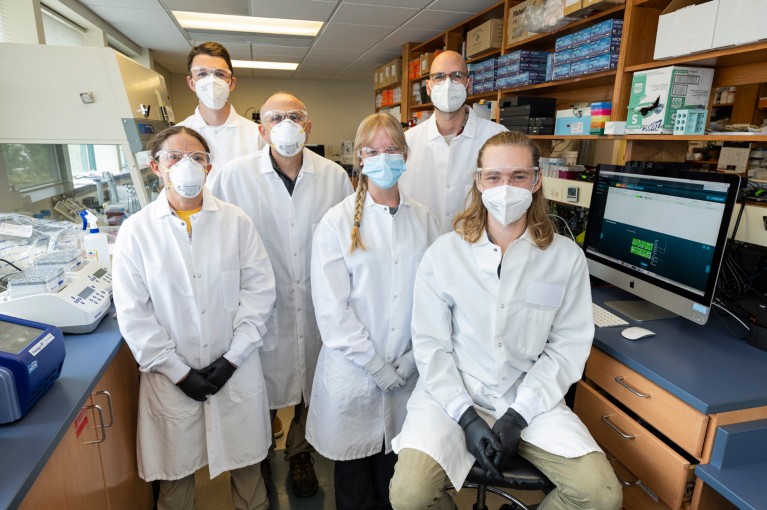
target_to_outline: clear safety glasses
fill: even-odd
[[[486,188],[504,185],[509,185],[519,187],[531,188],[539,181],[539,167],[533,167],[528,168],[520,167],[496,167],[494,168],[481,168],[477,169],[477,174],[479,182]]]
[[[187,157],[204,166],[209,165],[213,159],[211,154],[207,152],[199,151],[164,150],[160,150],[155,155],[155,160],[167,167],[169,167]]]
[[[263,113],[261,117],[261,121],[269,125],[274,125],[278,124],[284,120],[287,119],[297,124],[305,124],[308,119],[308,114],[306,110],[291,110],[287,111],[275,110],[271,110]]]
[[[360,156],[363,158],[373,157],[377,156],[382,153],[391,155],[398,154],[402,154],[403,151],[399,148],[395,146],[389,146],[385,148],[373,147],[362,147],[360,150]]]
[[[461,71],[455,71],[448,73],[442,72],[438,72],[430,74],[430,78],[434,84],[439,85],[445,82],[445,80],[449,77],[452,82],[456,84],[464,84],[466,79],[469,77],[468,73]]]
[[[205,66],[195,66],[190,69],[190,74],[194,82],[212,75],[229,83],[230,83],[232,78],[232,74],[230,70],[226,69],[203,67]]]

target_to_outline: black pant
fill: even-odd
[[[394,453],[384,454],[383,448],[382,451],[370,457],[347,461],[335,461],[334,476],[336,510],[392,510],[389,500],[389,484],[394,472],[394,466],[398,457]]]

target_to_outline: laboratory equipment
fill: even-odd
[[[82,237],[82,247],[85,253],[86,259],[93,260],[101,267],[111,269],[111,262],[108,239],[106,234],[100,231],[98,226],[97,217],[90,211],[86,209],[80,212],[83,223],[83,230],[87,232]]]
[[[84,263],[81,251],[77,249],[62,250],[52,251],[37,257],[34,262],[35,267],[50,266],[62,266],[66,274],[78,271],[83,267]]]
[[[627,301],[608,301],[603,304],[634,320],[650,320],[678,315],[703,325],[708,319],[727,240],[727,233],[740,182],[738,175],[609,165],[598,165],[588,215],[584,247],[590,274],[643,299]]]
[[[62,331],[54,326],[0,314],[0,424],[12,422],[24,416],[29,410],[53,384],[60,374],[65,357],[65,348]]]
[[[67,333],[87,333],[93,331],[108,311],[111,301],[111,278],[105,268],[94,270],[84,268],[79,271],[65,275],[61,267],[56,273],[56,280],[50,274],[38,271],[45,268],[30,268],[20,273],[12,275],[8,278],[8,290],[0,294],[0,314],[5,314],[29,320],[51,324],[60,328]]]

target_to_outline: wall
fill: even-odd
[[[257,110],[272,93],[283,90],[296,94],[306,105],[313,125],[308,143],[326,144],[326,156],[339,153],[341,141],[354,139],[357,127],[364,117],[374,112],[374,100],[372,82],[350,82],[311,80],[272,79],[238,76],[237,85],[230,98],[231,102],[239,114],[244,116],[246,109],[253,107]],[[198,101],[194,93],[187,87],[186,76],[173,73],[169,86],[172,105],[177,122],[182,120],[193,113]],[[246,117],[250,119],[251,109]]]

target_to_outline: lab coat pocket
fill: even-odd
[[[156,373],[145,373],[141,375],[140,396],[140,402],[142,406],[153,418],[166,421],[184,420],[200,412],[201,403],[194,400],[189,397],[164,375]]]
[[[239,305],[239,292],[240,288],[239,271],[224,271],[222,274],[221,286],[222,284],[223,304],[226,311],[236,311]]]
[[[319,363],[323,365],[323,382],[329,393],[344,399],[359,397],[363,396],[368,392],[369,377],[366,370],[345,358],[343,354],[332,349],[322,349],[320,355]]]
[[[537,306],[526,306],[523,311],[521,328],[520,332],[519,349],[525,356],[537,358],[543,350],[548,339],[557,309]]]
[[[265,385],[259,354],[256,350],[246,360],[234,373],[231,378],[227,383],[229,396],[233,402],[238,403],[255,398],[262,393]]]

